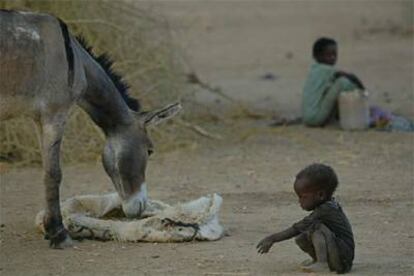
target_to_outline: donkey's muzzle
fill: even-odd
[[[128,218],[137,218],[141,217],[146,208],[148,199],[147,192],[146,184],[144,183],[143,183],[139,192],[127,199],[122,202],[122,207],[123,211]]]

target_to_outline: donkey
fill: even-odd
[[[63,225],[60,207],[59,189],[62,177],[60,162],[60,147],[65,124],[70,110],[75,104],[79,105],[102,130],[106,138],[106,142],[102,155],[103,165],[122,201],[122,208],[127,217],[138,217],[146,207],[147,197],[147,188],[145,182],[145,174],[147,159],[153,150],[153,146],[147,134],[146,127],[156,124],[177,114],[182,106],[178,103],[169,105],[159,110],[141,113],[138,101],[128,96],[126,83],[111,69],[112,61],[105,55],[95,56],[82,40],[70,34],[65,23],[52,15],[37,13],[0,10],[0,121],[14,117],[24,115],[33,119],[39,127],[44,176],[46,207],[46,214],[43,222],[46,232],[45,238],[49,239],[51,248],[63,248],[71,245],[71,238]]]

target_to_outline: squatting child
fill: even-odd
[[[354,256],[354,240],[351,226],[347,218],[340,205],[335,200],[333,195],[338,185],[338,180],[336,174],[332,168],[323,164],[312,164],[299,172],[294,183],[294,189],[298,197],[300,205],[305,211],[312,211],[312,213],[286,230],[273,234],[261,240],[257,246],[258,252],[262,254],[267,253],[274,243],[289,239],[294,237],[297,245],[305,252],[310,255],[312,259],[302,263],[302,270],[308,272],[321,272],[330,270],[339,273],[346,273],[351,269]]]

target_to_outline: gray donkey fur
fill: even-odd
[[[110,69],[111,62],[105,57],[96,57],[74,37],[69,33],[65,24],[55,17],[45,14],[0,10],[0,120],[24,115],[32,118],[39,127],[41,135],[41,144],[46,194],[46,214],[44,220],[46,235],[52,248],[62,248],[71,244],[71,240],[62,223],[59,194],[59,188],[62,177],[60,165],[60,147],[65,124],[70,110],[75,104],[79,105],[104,132],[107,141],[102,156],[104,167],[121,199],[124,212],[128,217],[138,217],[146,207],[147,195],[145,180],[145,172],[148,156],[154,150],[145,128],[175,115],[182,107],[178,104],[173,104],[157,111],[147,112],[137,112],[128,107],[127,102],[131,107],[138,108],[137,102],[127,96],[126,87]]]

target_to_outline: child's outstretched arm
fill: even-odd
[[[271,235],[261,240],[256,247],[258,251],[258,253],[263,254],[268,252],[273,244],[277,242],[278,242],[292,238],[298,235],[300,232],[295,229],[291,227],[285,230]]]

